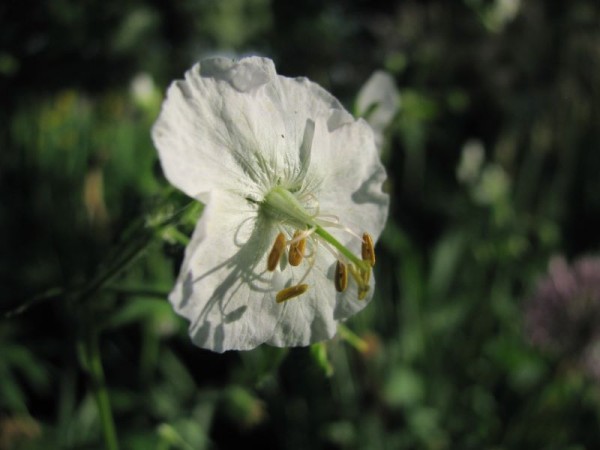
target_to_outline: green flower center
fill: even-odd
[[[262,211],[274,220],[288,223],[297,229],[310,228],[317,226],[314,217],[307,212],[305,207],[299,202],[295,195],[288,190],[280,186],[276,186],[269,191],[265,197],[261,205]]]

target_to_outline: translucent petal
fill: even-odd
[[[265,255],[272,245],[277,229],[265,223],[257,214],[252,204],[235,195],[219,191],[213,191],[207,197],[207,204],[186,251],[184,261],[176,284],[169,298],[176,312],[190,320],[190,334],[195,345],[219,352],[231,349],[246,349],[253,348],[270,338],[281,314],[281,308],[275,303],[271,285],[272,274],[266,271]]]
[[[337,100],[317,85],[304,78],[288,78],[277,75],[271,59],[253,57],[234,61],[223,58],[210,59],[196,65],[186,73],[185,79],[174,82],[169,89],[159,117],[153,128],[153,139],[158,150],[165,174],[169,181],[191,196],[196,197],[213,189],[219,189],[238,192],[241,196],[253,198],[258,201],[262,192],[279,179],[295,180],[307,161],[305,154],[301,154],[302,143],[308,120],[312,117],[329,117],[332,110],[343,111]]]
[[[313,153],[311,168],[309,172],[322,180],[318,195],[321,213],[336,216],[341,224],[359,234],[367,232],[376,240],[383,230],[387,217],[389,196],[383,192],[383,183],[386,178],[385,170],[379,158],[371,128],[362,120],[345,123],[331,130],[321,122],[317,123],[313,146],[321,150],[317,153]],[[360,242],[347,233],[331,232],[344,243],[354,242],[353,251],[360,251]]]
[[[185,80],[173,83],[152,133],[167,178],[186,193],[205,201],[206,207],[187,249],[179,277],[170,297],[175,310],[190,321],[190,335],[198,346],[220,352],[233,349],[251,349],[262,343],[280,346],[300,346],[330,338],[335,334],[338,321],[345,319],[364,307],[372,295],[374,280],[365,301],[358,301],[356,283],[351,282],[345,292],[337,293],[333,279],[337,258],[316,241],[316,234],[309,239],[308,252],[302,264],[292,267],[284,257],[274,272],[267,271],[267,257],[277,234],[283,230],[289,240],[295,231],[260,211],[260,203],[274,186],[279,186],[305,198],[321,215],[328,214],[341,225],[329,231],[360,256],[360,240],[343,230],[342,225],[360,234],[367,231],[376,239],[381,232],[387,215],[388,197],[381,191],[385,173],[376,151],[372,130],[363,120],[355,121],[332,96],[317,85],[303,78],[287,78],[276,75],[272,61],[260,58],[246,58],[238,61],[216,58],[195,66],[186,73]],[[279,304],[275,300],[277,292],[300,283],[310,286],[304,294]]]
[[[299,283],[308,269],[307,261],[297,267],[290,266],[284,257],[275,272],[268,272],[266,258],[279,230],[275,224],[267,222],[250,203],[234,195],[214,190],[207,198],[207,205],[187,249],[179,277],[169,298],[176,312],[190,321],[190,334],[195,345],[219,352],[230,350],[249,350],[264,342],[277,346],[301,346],[331,338],[335,335],[337,321],[353,314],[365,306],[367,302],[356,300],[356,290],[348,289],[344,294],[336,293],[333,279],[334,257],[322,248],[318,250],[313,268],[303,282],[309,285],[308,292],[278,305],[274,299],[279,290]]]
[[[356,102],[356,108],[358,115],[365,117],[374,130],[377,146],[380,150],[383,143],[383,132],[390,123],[400,108],[400,95],[395,83],[394,79],[388,72],[378,70],[374,72],[363,86],[358,94]]]

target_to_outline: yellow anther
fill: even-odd
[[[342,262],[338,260],[336,266],[334,278],[335,287],[338,292],[343,292],[347,288],[348,280],[348,271],[346,265]]]
[[[275,270],[280,259],[285,250],[286,240],[284,234],[280,232],[277,236],[270,252],[268,256],[267,268],[270,272]]]
[[[374,266],[376,259],[375,260],[374,244],[372,238],[369,234],[365,232],[362,237],[361,254],[363,260],[368,262],[372,266]]]
[[[298,285],[292,286],[284,289],[280,291],[276,294],[276,302],[281,303],[301,295],[306,292],[308,288],[308,284],[300,284]]]
[[[306,238],[302,236],[303,232],[296,230],[294,234],[290,247],[288,255],[288,260],[290,265],[297,266],[303,261],[306,244]]]

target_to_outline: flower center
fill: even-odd
[[[276,186],[269,191],[261,204],[261,210],[272,219],[278,222],[281,226],[282,231],[278,234],[268,256],[267,267],[268,271],[275,271],[283,255],[288,251],[288,261],[290,266],[299,266],[304,260],[309,264],[305,273],[297,284],[279,291],[275,300],[280,303],[299,296],[308,290],[308,285],[303,283],[314,266],[320,243],[338,259],[332,281],[336,291],[343,292],[347,288],[349,271],[357,286],[357,295],[360,300],[365,299],[370,287],[369,282],[372,267],[375,263],[373,240],[368,233],[363,233],[362,237],[351,230],[339,224],[337,218],[331,220],[319,216],[317,207],[317,213],[311,215],[295,194],[280,186]],[[330,233],[326,228],[335,228],[349,233],[361,242],[361,257],[357,255]],[[307,240],[311,243],[312,251],[307,257],[305,254]]]
[[[295,228],[314,227],[316,224],[314,217],[309,214],[304,207],[298,200],[295,195],[288,190],[280,186],[276,186],[269,191],[261,205],[264,212],[272,218],[278,221],[287,223]]]

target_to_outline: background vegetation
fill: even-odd
[[[0,5],[0,309],[0,449],[104,449],[109,417],[99,413],[109,397],[121,449],[223,449],[239,447],[302,449],[594,449],[600,445],[600,382],[566,359],[530,345],[524,332],[524,307],[555,254],[571,259],[600,250],[600,5],[592,0],[560,2],[505,0],[424,1],[260,0],[134,0],[40,1],[23,0]],[[166,299],[181,261],[184,244],[201,210],[163,180],[149,134],[167,84],[203,56],[215,54],[240,55],[253,53],[273,57],[281,74],[307,76],[332,91],[351,111],[360,88],[374,70],[383,68],[393,75],[401,95],[401,109],[387,129],[382,157],[388,169],[391,217],[378,247],[377,293],[371,305],[346,325],[358,336],[339,337],[321,346],[285,350],[263,347],[250,352],[218,355],[191,346],[184,321],[174,315]]]

